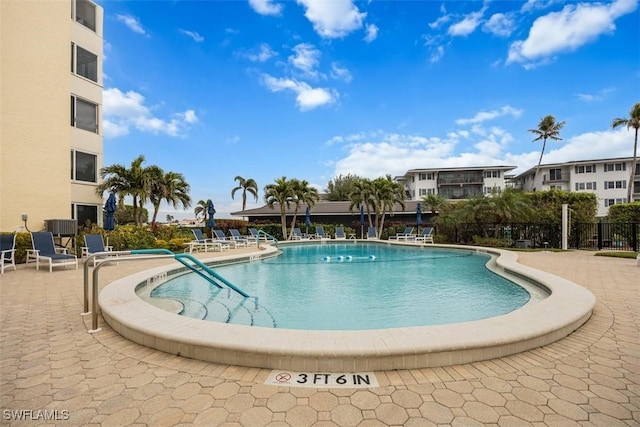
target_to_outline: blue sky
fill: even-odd
[[[589,1],[532,0],[524,1],[354,1],[350,0],[102,1],[104,16],[104,164],[128,164],[140,154],[165,170],[183,173],[190,184],[193,201],[213,199],[219,218],[241,208],[241,197],[230,198],[236,175],[257,180],[261,192],[258,203],[249,198],[248,209],[263,205],[262,188],[279,177],[305,179],[322,190],[334,176],[350,173],[372,178],[388,174],[401,175],[411,168],[515,165],[519,173],[537,164],[541,145],[527,129],[535,128],[542,117],[549,114],[566,123],[560,142],[548,142],[543,163],[633,155],[633,133],[623,129],[611,131],[612,118],[627,117],[632,106],[640,100],[640,13],[637,0]],[[193,217],[193,208],[175,213],[163,208],[161,219],[169,212],[178,218]]]

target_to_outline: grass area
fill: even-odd
[[[638,252],[628,251],[602,251],[595,253],[595,256],[602,256],[606,257],[623,258],[634,259],[638,256]]]

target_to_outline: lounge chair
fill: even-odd
[[[274,240],[265,234],[258,235],[260,234],[256,228],[249,228],[249,232],[250,232],[252,238],[257,240],[264,241],[264,242]]]
[[[192,253],[194,251],[203,250],[206,252],[210,249],[215,251],[216,250],[222,251],[223,247],[222,244],[215,242],[211,239],[205,238],[201,230],[197,228],[193,228],[193,232],[195,239],[187,243],[189,249],[189,253]]]
[[[340,226],[337,226],[335,230],[335,239],[340,240],[345,240],[346,238],[344,227]]]
[[[15,256],[15,246],[16,234],[4,234],[0,236],[0,274],[4,274],[4,270],[9,267],[12,266],[15,272],[16,271]]]
[[[56,248],[54,241],[53,234],[50,232],[31,232],[32,248],[34,249],[28,249],[27,252],[26,264],[28,264],[30,260],[36,260],[36,269],[39,270],[39,265],[41,261],[48,262],[50,272],[52,272],[53,267],[60,266],[75,265],[76,269],[78,268],[77,256],[68,254],[66,248]]]
[[[217,242],[227,248],[236,248],[246,246],[246,243],[238,242],[231,240],[227,239],[223,231],[215,228],[212,232],[214,242]]]
[[[239,230],[235,229],[229,229],[229,232],[231,236],[231,239],[236,242],[239,242],[245,246],[252,244],[256,244],[258,243],[254,240],[249,239],[245,237],[240,234]]]
[[[291,235],[291,240],[308,240],[309,238],[307,235],[302,233],[300,228],[296,227],[295,227]]]
[[[404,231],[402,233],[398,233],[394,236],[390,236],[388,240],[407,240],[416,237],[413,233],[414,227],[406,227]]]
[[[330,237],[326,236],[324,230],[323,226],[316,226],[316,231],[315,238],[323,240],[328,239],[330,239]]]
[[[104,246],[103,236],[100,234],[84,234],[85,245],[82,249],[82,257],[85,258],[93,254],[100,253],[106,253],[112,251],[112,246]],[[94,267],[100,259],[108,258],[110,256],[106,254],[103,256],[97,256],[93,258],[93,263]]]
[[[425,243],[434,243],[433,232],[434,234],[434,228],[432,227],[425,227],[422,232],[423,233],[415,237],[415,242],[418,243],[418,242]]]
[[[370,226],[368,229],[366,238],[369,239],[378,239],[377,231],[376,227]]]

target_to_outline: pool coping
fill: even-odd
[[[348,372],[411,369],[461,364],[502,357],[550,344],[568,335],[589,319],[596,301],[595,296],[588,290],[571,281],[517,263],[517,254],[509,251],[482,247],[451,245],[428,245],[435,247],[467,250],[497,255],[496,270],[521,277],[547,289],[551,294],[543,300],[507,314],[477,321],[442,325],[354,331],[317,331],[267,328],[211,322],[179,316],[155,307],[139,298],[135,291],[138,284],[152,277],[175,269],[175,266],[165,266],[143,271],[115,281],[106,286],[99,295],[99,303],[104,320],[117,332],[134,342],[165,352],[195,359],[224,364],[297,371],[328,372]],[[201,260],[221,262],[274,253],[278,249],[264,244],[262,249],[253,252]],[[362,243],[388,244],[406,244],[393,242],[363,240]]]

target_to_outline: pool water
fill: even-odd
[[[182,302],[184,308],[182,315],[206,320],[281,328],[320,330],[357,330],[431,325],[471,321],[506,314],[521,307],[529,301],[531,295],[525,289],[486,268],[490,255],[462,250],[359,243],[282,245],[282,254],[276,257],[251,262],[215,267],[216,272],[254,298],[243,298],[234,292],[218,289],[196,274],[187,274],[171,279],[153,290],[150,297],[169,298]]]

